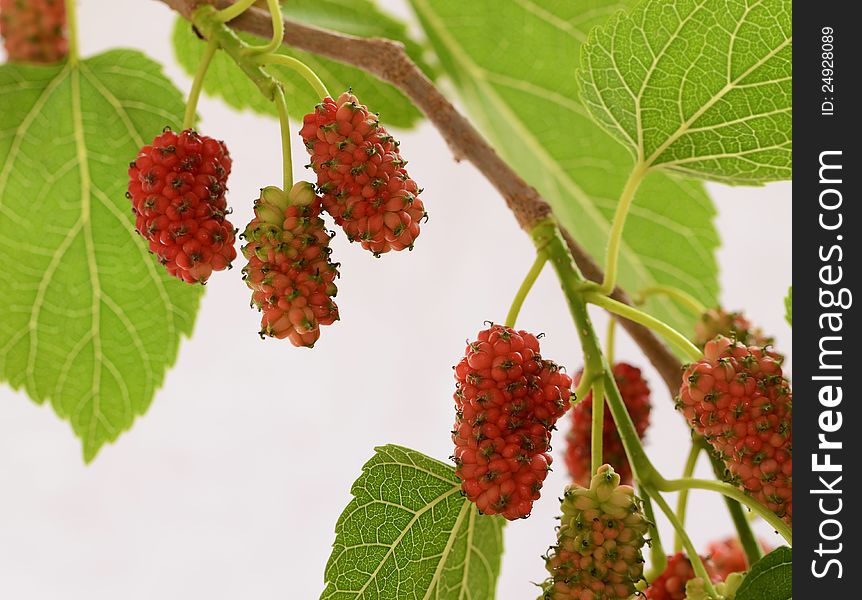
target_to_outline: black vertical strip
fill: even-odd
[[[860,211],[862,167],[857,139],[862,133],[859,116],[862,105],[858,81],[858,62],[862,57],[862,38],[853,2],[813,2],[809,0],[793,2],[794,65],[793,156],[793,271],[794,511],[793,585],[796,599],[848,600],[862,597],[860,578],[860,487],[857,480],[862,462],[862,421],[859,382],[859,318],[855,306],[862,255],[862,215]]]

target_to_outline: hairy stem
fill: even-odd
[[[537,253],[533,264],[521,284],[513,300],[507,315],[505,323],[507,327],[514,327],[521,308],[526,298],[547,261],[547,256],[541,251]]]
[[[699,443],[693,442],[686,460],[682,476],[684,478],[688,478],[692,477],[702,447]],[[681,524],[685,526],[689,490],[685,489],[680,491],[678,495],[676,515]],[[675,537],[674,552],[682,552],[682,539],[677,535]]]
[[[215,37],[208,42],[204,53],[199,63],[188,97],[182,126],[183,130],[189,129],[194,126],[196,118],[196,110],[206,73],[213,58],[218,48],[218,40]]]
[[[719,493],[740,503],[765,520],[792,546],[792,529],[773,512],[737,488],[725,482],[691,478],[672,480],[656,480],[655,484],[656,488],[662,491],[680,491],[684,489],[701,489]]]
[[[330,95],[325,85],[313,70],[301,61],[293,57],[281,54],[274,53],[270,53],[257,57],[256,62],[263,64],[275,64],[289,68],[302,77],[314,90],[316,94],[321,100]]]
[[[639,305],[644,303],[649,296],[662,295],[668,296],[697,316],[699,316],[706,312],[706,307],[692,295],[676,287],[663,285],[657,285],[642,289],[633,296],[634,303]]]
[[[677,535],[681,538],[683,546],[690,561],[696,576],[702,579],[705,591],[710,597],[715,598],[718,596],[716,591],[713,586],[710,576],[702,560],[683,526],[679,521],[669,505],[657,491],[653,491],[651,495],[669,520],[674,528]]]
[[[597,305],[613,313],[638,323],[654,331],[663,337],[680,350],[692,361],[700,360],[703,356],[702,352],[687,338],[665,323],[633,307],[617,301],[607,296],[593,292],[584,294],[587,302]]]
[[[624,187],[619,200],[609,234],[605,264],[605,272],[600,291],[606,295],[611,293],[616,286],[619,252],[626,219],[637,190],[648,169],[642,163],[638,162],[632,171]]]

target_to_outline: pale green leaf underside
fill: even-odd
[[[162,75],[160,66],[139,53],[117,49],[74,65],[43,67],[8,65],[0,66],[0,93],[4,102],[0,115],[0,307],[0,377],[17,389],[22,387],[35,402],[50,401],[58,415],[68,420],[82,441],[85,459],[90,461],[104,443],[112,441],[146,410],[168,367],[175,361],[179,339],[191,332],[202,289],[169,278],[134,230],[129,201],[125,197],[128,164],[140,147],[168,125],[176,127],[184,106],[179,91]]]
[[[657,166],[698,177],[735,184],[754,184],[791,178],[792,61],[791,0],[647,0],[628,13],[616,13],[607,24],[594,30],[583,49],[580,76],[583,98],[594,117],[648,166]]]
[[[600,261],[604,256],[610,222],[632,164],[631,155],[595,123],[579,100],[575,76],[579,51],[590,29],[626,4],[604,0],[542,2],[523,0],[502,3],[494,1],[410,0],[447,73],[453,78],[471,116],[505,159],[550,202],[561,223]],[[653,172],[641,186],[627,222],[620,259],[620,283],[631,291],[658,284],[671,285],[687,290],[707,305],[715,305],[718,290],[717,267],[714,253],[719,241],[713,224],[714,210],[700,183]],[[695,318],[665,298],[656,298],[645,307],[652,313],[685,332],[691,330]]]
[[[754,564],[737,591],[734,600],[792,600],[792,552],[790,548],[783,546],[773,551]]]
[[[362,37],[383,37],[403,42],[409,54],[422,65],[422,49],[409,38],[404,24],[380,11],[372,0],[291,0],[285,7],[286,16],[294,20]],[[388,125],[399,127],[411,127],[420,120],[421,114],[399,90],[355,68],[311,54],[283,47],[279,52],[300,59],[314,70],[335,97],[349,88],[353,89],[362,102],[381,114],[382,120]],[[222,98],[228,105],[240,109],[250,109],[260,113],[276,115],[273,103],[265,98],[228,56],[219,53],[215,57],[207,74],[204,86],[205,93]],[[270,65],[271,72],[284,83],[290,114],[299,120],[321,101],[305,81],[288,68]],[[193,74],[206,46],[193,32],[188,22],[180,18],[176,24],[173,39],[177,60],[189,74]],[[259,45],[262,39],[243,34],[242,39]]]
[[[460,494],[460,485],[452,467],[412,450],[392,445],[376,448],[376,455],[365,464],[362,474],[352,487],[354,497],[338,520],[333,551],[326,568],[326,587],[321,598],[328,600],[354,599],[359,600],[490,600],[494,598],[502,551],[502,518],[480,515],[474,505]]]

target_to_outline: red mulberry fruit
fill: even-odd
[[[641,503],[630,486],[620,484],[620,478],[609,465],[603,465],[592,479],[588,488],[573,484],[566,489],[562,503],[562,518],[557,534],[557,544],[550,549],[546,561],[546,568],[551,576],[541,584],[544,600],[627,600],[638,591],[636,586],[643,578],[643,547],[649,524],[642,511]]]
[[[480,332],[477,340],[468,344],[464,356],[455,368],[456,388],[455,396],[456,418],[453,434],[456,474],[462,481],[462,492],[485,514],[500,514],[510,520],[529,516],[534,501],[538,499],[551,462],[550,449],[551,430],[570,405],[572,380],[552,361],[541,359],[538,338],[532,334],[493,324],[489,329]]]
[[[589,485],[591,475],[592,392],[574,405],[572,412],[572,426],[567,436],[568,443],[565,458],[572,480],[583,486]],[[625,363],[616,363],[613,367],[614,376],[624,403],[635,425],[638,435],[642,440],[648,426],[651,407],[650,400],[650,390],[639,369]],[[627,459],[623,445],[608,407],[606,405],[603,423],[603,460],[612,466],[619,475],[623,483],[628,485],[632,484],[632,471]],[[575,384],[579,383],[582,371],[575,376]]]
[[[690,561],[684,553],[678,553],[668,557],[667,568],[645,589],[645,595],[648,600],[686,600],[686,584],[696,576]],[[709,562],[704,560],[704,565],[713,581],[718,580]]]
[[[136,220],[136,229],[149,243],[149,247],[170,274],[190,283],[206,283],[212,272],[227,269],[236,256],[234,226],[227,220],[226,183],[231,167],[231,159],[224,143],[189,130],[178,133],[166,129],[150,144],[143,147],[129,169],[129,183],[127,197],[131,200]]]
[[[0,0],[0,34],[4,39],[8,60],[15,62],[54,63],[64,59],[68,52],[68,43],[66,35],[66,15],[64,0]]]
[[[422,192],[408,174],[398,149],[399,145],[379,122],[377,115],[373,114],[350,93],[346,92],[335,101],[327,97],[316,108],[314,112],[306,115],[300,133],[311,156],[310,166],[318,176],[317,183],[322,194],[324,208],[344,230],[350,241],[358,241],[366,249],[377,255],[393,250],[411,249],[420,231],[420,222],[425,216],[424,205],[418,196]]]
[[[723,540],[710,543],[707,549],[710,561],[719,579],[726,580],[731,574],[745,572],[748,568],[746,556],[743,548],[738,538],[733,537]],[[771,548],[767,543],[760,541],[760,545],[765,554],[770,552]]]
[[[682,380],[677,405],[696,432],[706,439],[727,467],[730,482],[740,487],[792,525],[792,393],[788,381],[783,377],[779,359],[761,347],[750,346],[719,336],[705,345],[703,359],[687,366]]]
[[[321,326],[333,324],[338,318],[338,309],[332,298],[337,294],[337,288],[334,282],[338,275],[337,265],[331,262],[329,245],[331,237],[320,217],[321,199],[315,195],[312,183],[299,182],[288,193],[274,187],[264,188],[255,204],[255,217],[248,225],[243,235],[247,242],[242,251],[249,262],[243,271],[246,283],[252,291],[252,304],[262,312],[261,336],[287,338],[296,346],[312,347],[319,338]]]

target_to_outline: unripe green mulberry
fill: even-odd
[[[620,485],[620,478],[609,465],[603,465],[592,479],[588,489],[575,484],[566,488],[562,504],[561,524],[558,530],[556,546],[551,547],[545,562],[550,576],[542,585],[542,600],[626,600],[636,593],[636,584],[643,579],[643,560],[642,549],[649,524],[643,514],[640,499],[636,497],[632,486]]]

